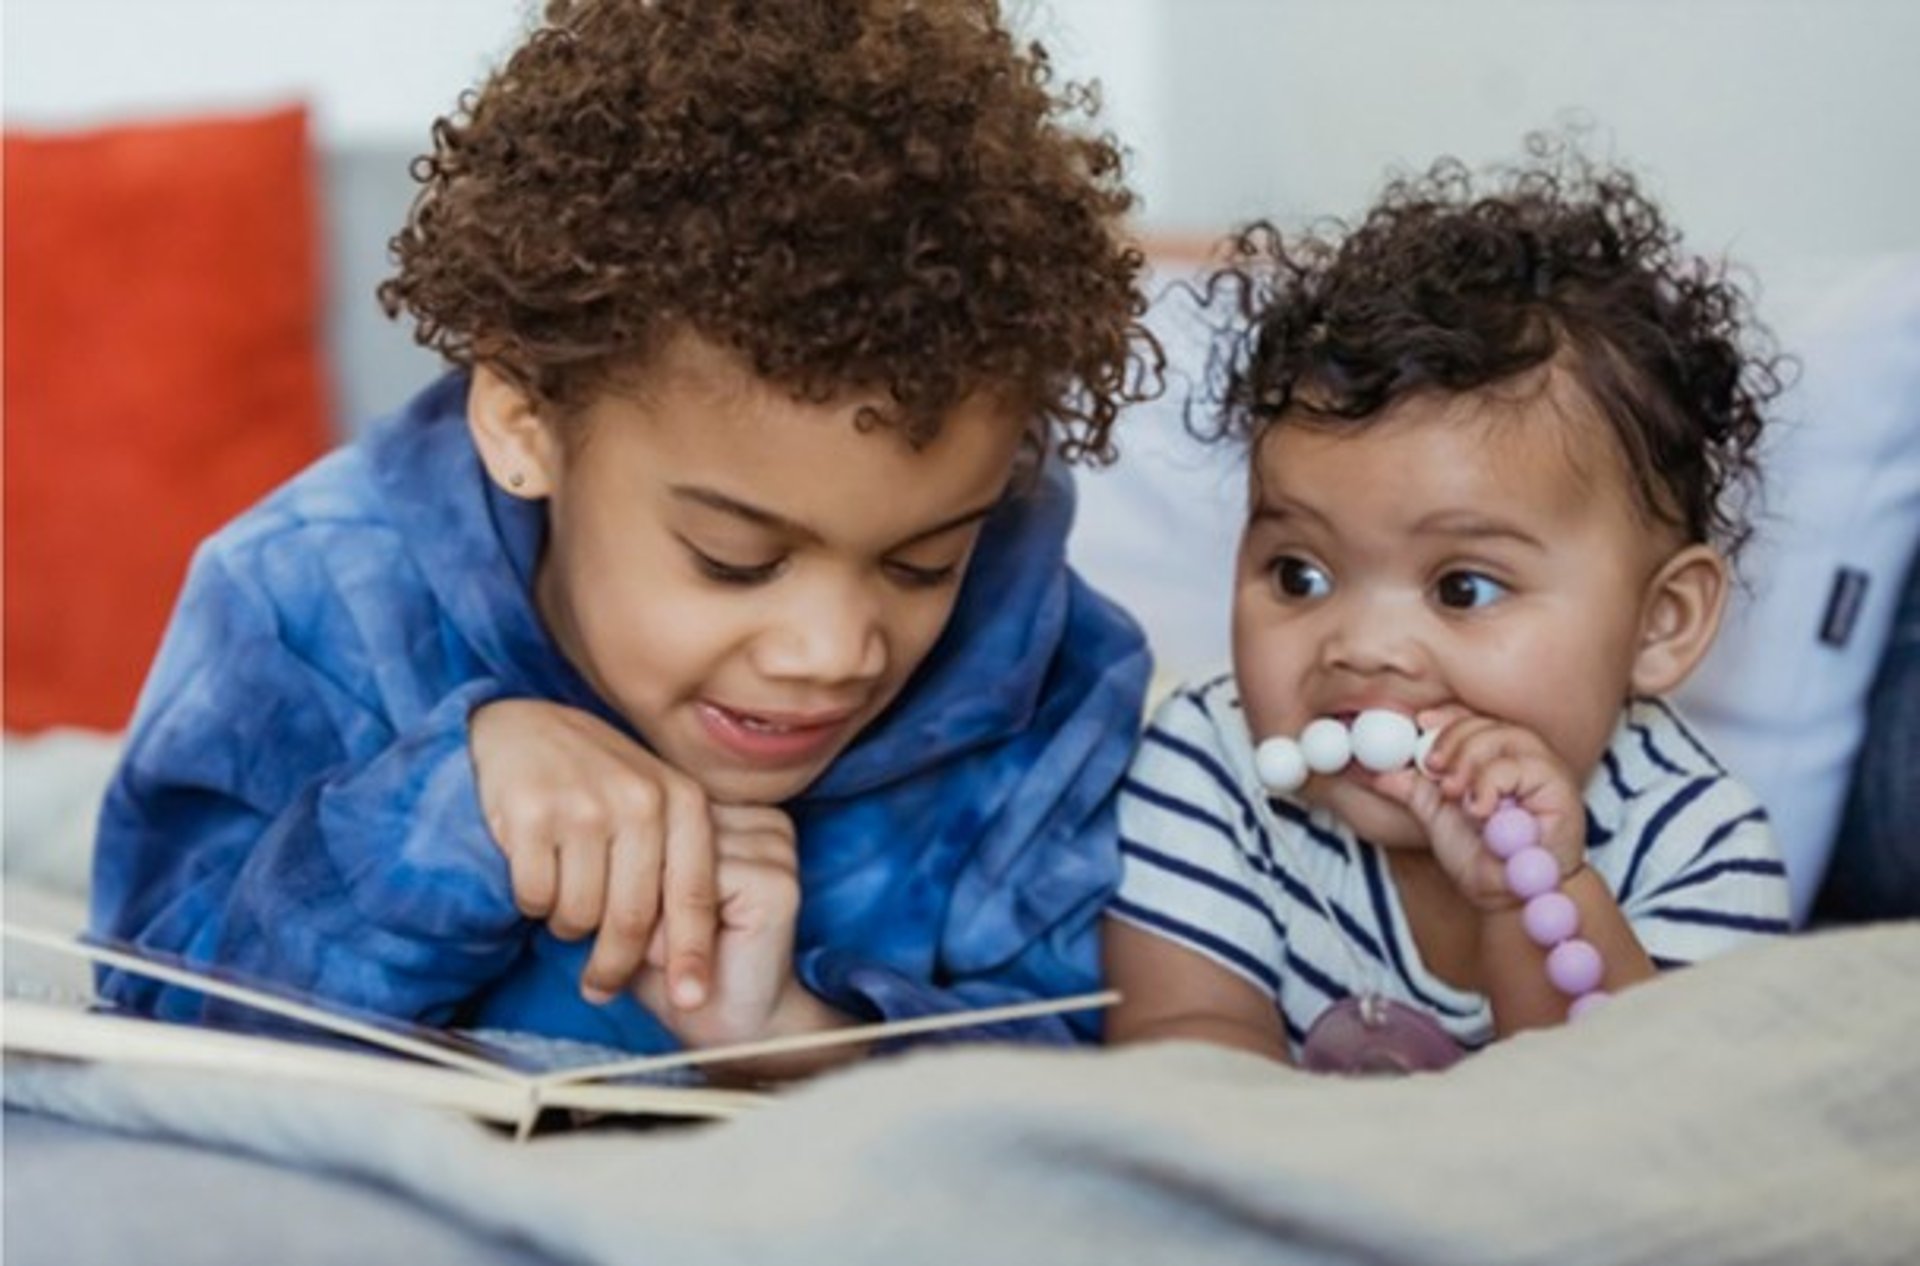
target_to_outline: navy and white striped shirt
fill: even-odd
[[[1124,867],[1121,889],[1108,913],[1211,957],[1276,999],[1294,1054],[1321,1010],[1349,994],[1372,992],[1424,1009],[1468,1048],[1486,1044],[1494,1035],[1490,1002],[1435,977],[1422,962],[1383,857],[1325,810],[1266,795],[1255,774],[1252,742],[1231,676],[1178,690],[1157,709],[1122,789],[1119,808]],[[1642,945],[1660,968],[1693,963],[1755,939],[1788,932],[1788,890],[1777,844],[1757,799],[1722,768],[1665,701],[1641,699],[1628,707],[1585,793],[1589,863],[1613,891]]]

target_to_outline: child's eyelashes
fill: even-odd
[[[784,557],[753,565],[738,565],[721,561],[689,544],[685,546],[700,573],[708,579],[727,585],[748,586],[766,583],[777,575],[786,561]]]
[[[765,584],[777,578],[785,569],[789,556],[783,555],[762,563],[745,565],[726,562],[700,549],[689,542],[682,541],[698,572],[706,578],[719,584],[744,587]],[[884,574],[901,588],[914,590],[933,589],[949,584],[957,578],[961,569],[958,563],[929,567],[888,560],[881,564]]]
[[[958,563],[935,567],[922,567],[899,562],[886,562],[884,567],[888,575],[905,588],[916,589],[929,589],[941,587],[955,579],[959,573]]]
[[[1443,574],[1435,584],[1435,596],[1440,605],[1449,609],[1469,610],[1487,606],[1506,596],[1510,591],[1506,585],[1482,572],[1463,569],[1456,569]]]

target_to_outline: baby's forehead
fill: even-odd
[[[1624,447],[1595,400],[1570,376],[1539,372],[1488,387],[1454,391],[1429,388],[1404,396],[1368,417],[1347,419],[1301,409],[1287,411],[1259,436],[1250,469],[1250,504],[1255,510],[1276,498],[1321,501],[1338,489],[1391,488],[1411,499],[1512,506],[1531,501],[1541,508],[1578,502],[1591,511],[1602,502],[1637,518],[1637,501]]]
[[[1367,416],[1346,418],[1315,409],[1311,388],[1301,390],[1301,402],[1270,423],[1256,439],[1256,456],[1265,456],[1275,436],[1306,432],[1336,439],[1351,436],[1416,446],[1427,428],[1445,428],[1460,433],[1467,442],[1485,449],[1490,460],[1498,460],[1503,449],[1531,450],[1543,444],[1557,451],[1576,474],[1585,480],[1630,481],[1628,457],[1614,424],[1568,357],[1558,357],[1495,382],[1455,390],[1432,385],[1402,394]]]

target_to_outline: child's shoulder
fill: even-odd
[[[347,538],[397,534],[379,499],[365,449],[357,443],[336,449],[305,468],[208,537],[201,547],[200,556],[220,561],[230,571],[247,573],[276,567],[274,561],[287,553],[343,547]]]
[[[454,520],[485,514],[480,503],[463,509],[452,489],[462,484],[461,459],[478,469],[465,428],[438,416],[426,416],[442,393],[436,386],[396,413],[373,423],[356,440],[340,446],[296,474],[210,536],[196,553],[195,568],[216,569],[237,582],[260,591],[275,605],[338,586],[350,577],[381,577],[400,584],[417,570],[415,556],[424,537],[463,536]]]
[[[1252,785],[1252,742],[1236,684],[1231,674],[1225,672],[1164,687],[1148,714],[1145,730],[1134,760],[1135,778],[1150,780],[1168,772],[1170,766],[1186,767],[1198,763],[1210,777],[1229,783]]]
[[[464,384],[461,375],[447,375],[418,393],[397,410],[367,424],[357,435],[295,474],[211,537],[225,549],[243,552],[266,547],[278,538],[310,532],[322,534],[359,531],[391,532],[405,527],[395,507],[407,501],[438,502],[466,468],[478,472],[478,458],[463,422]]]
[[[1622,854],[1638,853],[1663,842],[1686,848],[1703,836],[1718,837],[1738,827],[1747,835],[1771,837],[1765,809],[1758,795],[1721,761],[1670,700],[1644,697],[1628,704],[1586,796],[1589,810],[1606,839],[1625,834],[1633,845]]]
[[[1671,698],[1639,697],[1632,699],[1623,710],[1606,755],[1611,765],[1629,783],[1656,781],[1718,779],[1734,782],[1733,776]]]
[[[1243,707],[1236,681],[1230,671],[1220,670],[1204,675],[1183,679],[1157,672],[1150,686],[1148,701],[1148,729],[1180,733],[1204,729],[1217,731],[1246,733]]]

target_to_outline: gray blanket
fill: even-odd
[[[1446,1073],[1403,1080],[1332,1080],[1275,1068],[1253,1058],[1184,1044],[1106,1052],[940,1051],[859,1067],[795,1091],[764,1111],[725,1125],[655,1132],[589,1132],[515,1144],[463,1120],[357,1098],[126,1069],[9,1065],[5,1094],[13,1107],[241,1149],[276,1161],[357,1176],[411,1196],[470,1229],[576,1262],[771,1263],[1337,1263],[1915,1263],[1920,1251],[1920,924],[1804,936],[1677,974],[1636,990],[1576,1026],[1507,1041]]]

